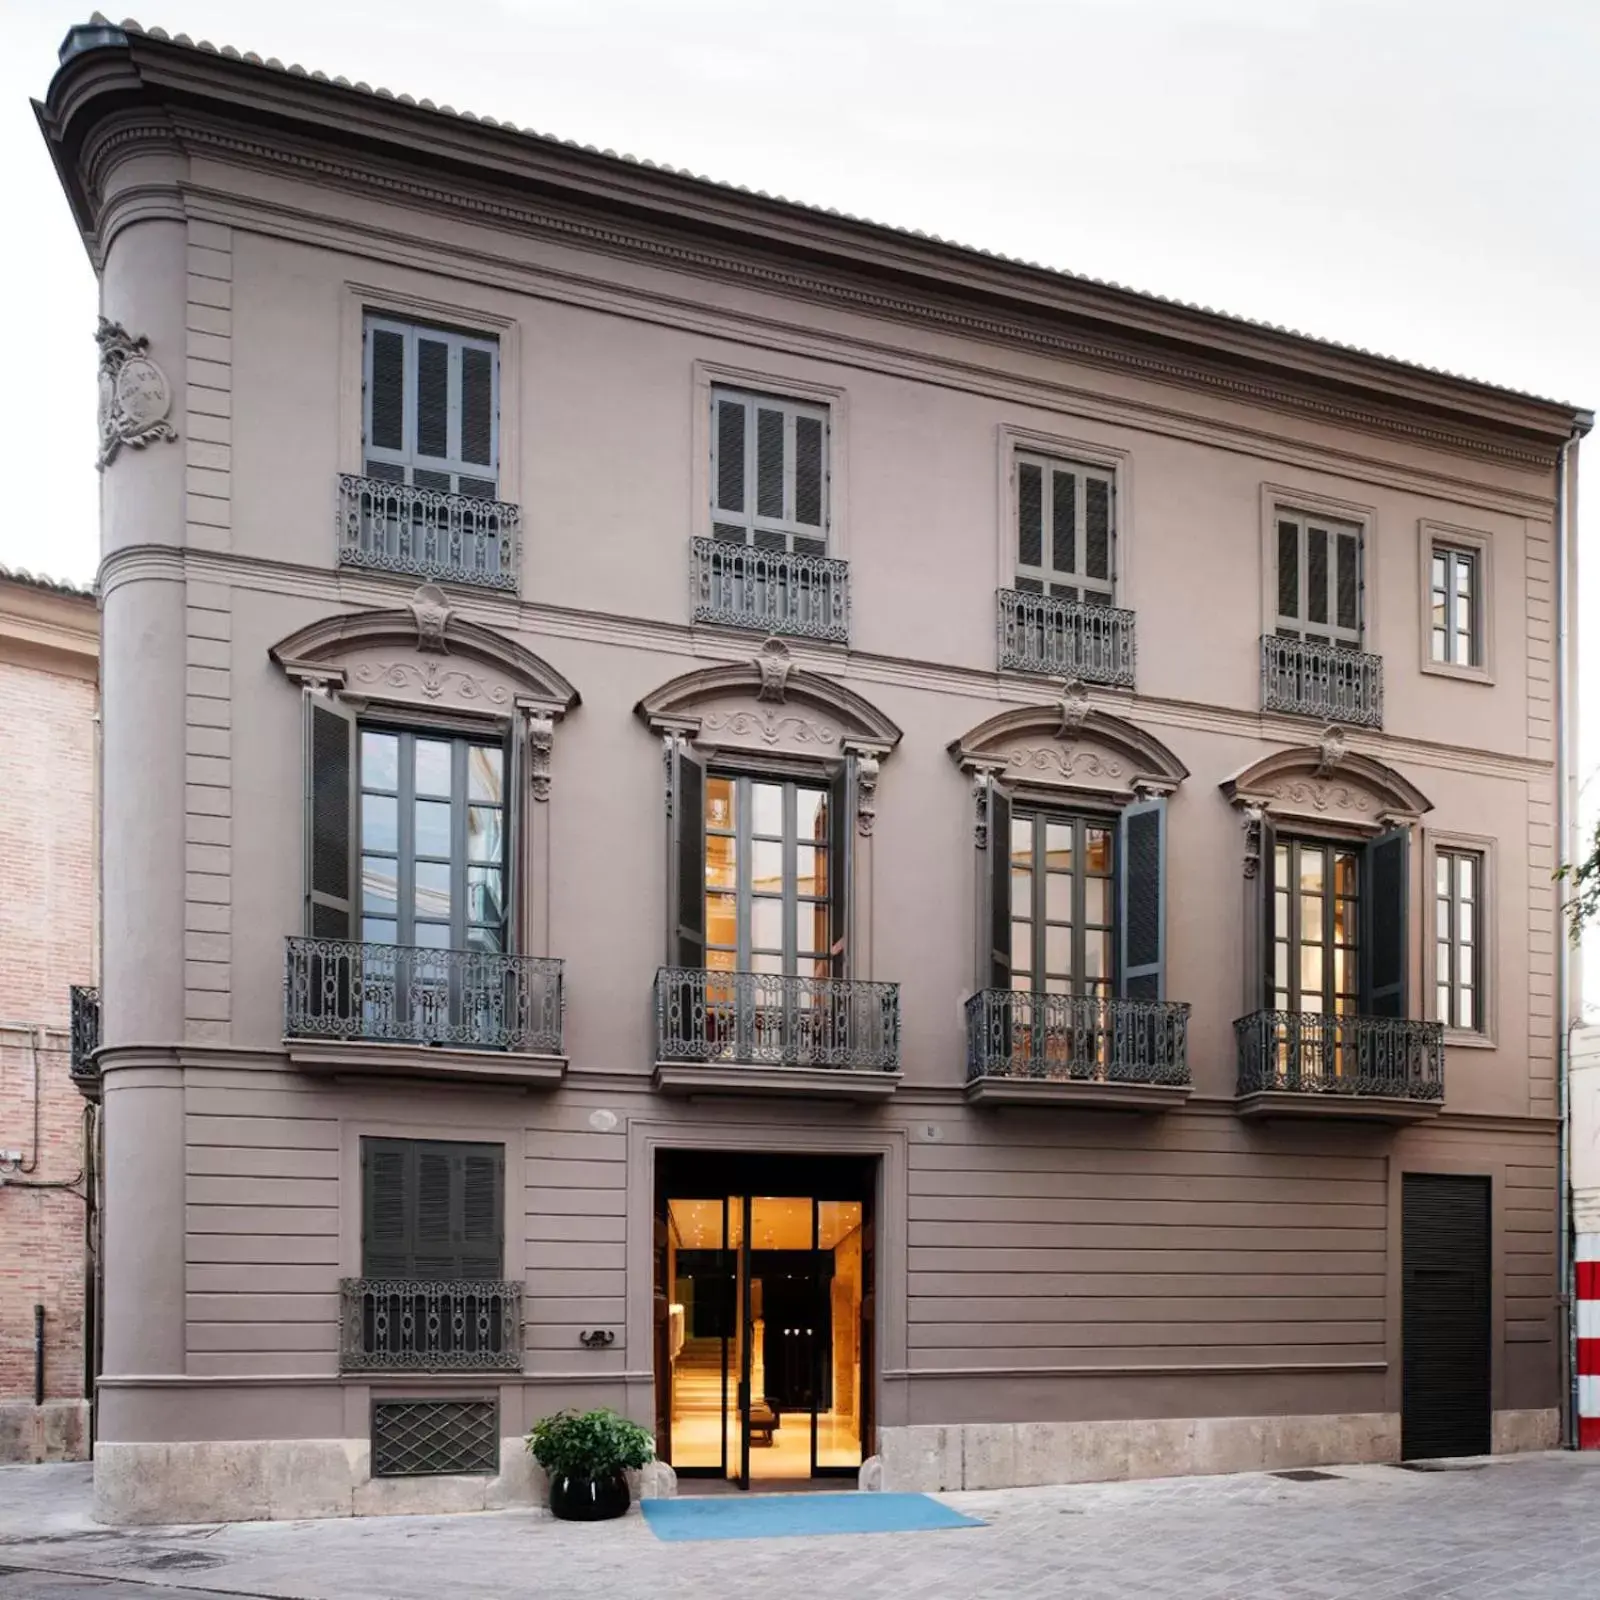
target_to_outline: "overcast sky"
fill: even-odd
[[[806,0],[451,0],[165,0],[139,21],[738,182],[1277,323],[1593,407],[1600,403],[1600,213],[1593,170],[1600,133],[1600,0]],[[0,385],[0,433],[11,455],[0,562],[86,581],[96,568],[94,283],[27,103],[46,89],[61,37],[93,0],[0,0],[0,168],[5,188],[8,381]],[[1600,647],[1585,665],[1585,772],[1600,759]],[[1589,531],[1600,526],[1600,434],[1588,449]],[[1600,567],[1584,612],[1600,618]]]

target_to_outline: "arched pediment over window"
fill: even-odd
[[[1188,768],[1158,739],[1130,721],[1090,707],[1085,696],[1070,693],[1059,702],[1011,709],[985,721],[949,746],[950,754],[966,770],[993,772],[1013,786],[1058,788],[1122,798],[1137,794],[1170,794],[1188,775]]]
[[[643,697],[634,709],[656,732],[684,734],[698,745],[826,759],[838,758],[848,750],[882,755],[893,749],[902,737],[900,728],[872,703],[834,679],[799,667],[780,640],[769,639],[751,660],[703,668],[675,678]]]
[[[333,688],[346,697],[481,715],[510,716],[516,707],[559,717],[580,703],[576,689],[548,663],[510,638],[456,614],[439,588],[424,584],[405,608],[364,610],[331,615],[300,629],[271,647],[270,656],[293,680]]]
[[[1348,750],[1342,729],[1328,728],[1318,745],[1286,748],[1261,759],[1223,782],[1220,788],[1233,804],[1261,811],[1274,818],[1295,818],[1314,823],[1331,823],[1374,834],[1400,824],[1411,824],[1432,808],[1432,802],[1398,771],[1371,756]]]

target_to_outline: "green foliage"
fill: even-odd
[[[1600,828],[1586,856],[1576,864],[1564,864],[1556,870],[1555,877],[1568,885],[1567,909],[1569,937],[1574,944],[1579,943],[1587,926],[1600,915]]]
[[[527,1439],[527,1449],[551,1478],[563,1476],[581,1479],[607,1479],[623,1468],[640,1469],[654,1458],[654,1440],[646,1429],[609,1409],[602,1408],[583,1413],[568,1409],[537,1421]]]

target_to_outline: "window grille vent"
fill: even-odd
[[[499,1470],[498,1402],[491,1400],[451,1401],[375,1401],[372,1410],[372,1469],[374,1477],[413,1476],[456,1474],[497,1474]]]

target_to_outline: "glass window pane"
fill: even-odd
[[[1106,878],[1087,878],[1084,884],[1084,920],[1087,925],[1110,925],[1112,911],[1111,880]]]
[[[1456,594],[1461,597],[1470,597],[1473,587],[1475,558],[1469,554],[1459,553],[1455,557]]]
[[[415,853],[420,856],[432,856],[449,857],[451,840],[451,807],[447,802],[417,801],[415,805]]]
[[[1448,897],[1436,898],[1436,937],[1442,940],[1448,940],[1450,936],[1450,903]]]
[[[451,746],[449,742],[417,738],[414,744],[414,769],[416,794],[449,797],[451,791]]]
[[[501,869],[490,867],[469,867],[467,871],[468,917],[472,922],[499,925],[504,918]]]
[[[1091,873],[1110,874],[1112,865],[1112,835],[1109,829],[1090,827],[1085,830],[1085,870]]]
[[[1333,951],[1333,971],[1335,992],[1339,994],[1353,994],[1357,987],[1357,976],[1355,952],[1342,946],[1336,946]]]
[[[1068,870],[1072,867],[1073,825],[1052,822],[1046,825],[1046,864],[1049,869],[1059,871]]]
[[[1444,591],[1447,586],[1446,569],[1446,557],[1441,553],[1435,553],[1431,560],[1431,587],[1436,591]]]
[[[473,806],[468,809],[467,828],[467,860],[497,862],[502,859],[503,845],[502,832],[504,812],[499,808]]]
[[[361,842],[364,849],[377,852],[396,851],[398,847],[398,801],[392,796],[362,795]]]
[[[414,910],[418,917],[449,918],[451,911],[451,866],[447,863],[417,862],[414,868]]]
[[[1445,852],[1440,852],[1436,858],[1436,893],[1442,897],[1448,897],[1450,890],[1450,858]]]
[[[1462,943],[1470,945],[1475,942],[1475,909],[1470,902],[1462,902],[1459,908],[1459,922],[1457,937]]]
[[[503,779],[503,752],[497,747],[473,746],[468,749],[468,799],[501,804],[504,798]]]
[[[751,948],[782,951],[784,946],[783,933],[783,902],[777,898],[756,897],[751,904]]]
[[[814,847],[801,845],[796,849],[796,871],[795,886],[797,895],[805,898],[825,892],[825,887],[818,884],[818,870],[820,858],[824,853],[817,851]]]
[[[1014,974],[1031,973],[1033,961],[1032,950],[1032,933],[1031,924],[1025,921],[1012,921],[1011,943],[1012,947],[1011,955]]]
[[[1474,990],[1463,988],[1458,997],[1458,1013],[1456,1024],[1460,1028],[1468,1030],[1477,1030],[1478,1024]]]
[[[1033,848],[1033,818],[1014,816],[1011,825],[1011,851],[1014,868],[1031,868]]]
[[[1464,987],[1471,987],[1474,981],[1475,951],[1469,946],[1463,946],[1458,951],[1458,982]]]
[[[1356,854],[1346,851],[1337,853],[1335,860],[1335,890],[1339,895],[1354,898],[1359,894],[1359,860]]]
[[[737,840],[730,835],[708,835],[706,842],[706,887],[732,889],[736,888]]]
[[[1438,661],[1448,660],[1448,637],[1443,622],[1444,613],[1442,605],[1436,608],[1437,625],[1433,627],[1431,634],[1431,659]]]
[[[1048,973],[1072,975],[1073,970],[1072,947],[1072,929],[1049,924],[1045,931],[1045,968]],[[1090,936],[1091,944],[1095,936]]]
[[[814,893],[820,898],[828,898],[831,892],[831,879],[829,867],[829,853],[826,849],[816,848],[809,852],[814,859]]]
[[[733,971],[736,967],[736,952],[732,950],[718,950],[712,949],[707,951],[706,958],[706,966],[708,970],[717,971]]]
[[[1335,938],[1338,942],[1354,946],[1358,941],[1358,911],[1355,902],[1347,900],[1337,900],[1335,904]]]
[[[1279,941],[1275,943],[1274,958],[1274,984],[1279,991],[1286,991],[1289,984],[1289,949],[1286,942]]]
[[[782,975],[784,956],[778,951],[752,953],[749,970],[761,974]]]
[[[705,807],[707,826],[721,829],[730,829],[734,826],[735,814],[735,781],[724,777],[712,776],[707,779]]]
[[[397,934],[397,924],[391,920],[373,917],[364,917],[362,925],[363,940],[367,942],[392,944],[396,942]]]
[[[828,832],[827,813],[827,795],[825,791],[797,787],[796,796],[796,808],[797,814],[796,833],[798,840],[826,842]],[[768,831],[764,826],[758,826],[757,831],[762,832]]]
[[[783,844],[777,841],[755,840],[752,845],[751,886],[756,893],[781,893],[783,888]]]
[[[1323,940],[1323,897],[1318,894],[1305,893],[1300,896],[1301,937],[1303,942],[1320,944]]]
[[[1073,879],[1070,875],[1062,873],[1049,873],[1045,880],[1046,899],[1045,914],[1048,919],[1063,922],[1070,922],[1073,917],[1072,899]]]
[[[413,943],[418,948],[443,950],[451,948],[451,931],[448,923],[439,923],[418,921],[415,925]],[[430,961],[422,971],[422,976],[427,976],[438,971],[439,964]]]
[[[782,836],[783,800],[783,786],[765,783],[754,783],[751,787],[753,832],[764,835]]]
[[[832,942],[830,913],[826,903],[817,902],[799,907],[797,935],[801,949],[823,957],[829,957]]]
[[[1324,971],[1323,966],[1323,950],[1321,946],[1302,946],[1300,953],[1300,980],[1303,993],[1303,1004],[1306,1009],[1311,1009],[1309,1002],[1313,994],[1320,996],[1323,986]]]
[[[1299,882],[1302,890],[1320,894],[1324,886],[1324,858],[1320,850],[1305,849],[1301,852],[1299,864]]]
[[[488,926],[475,926],[467,928],[467,948],[492,953],[500,953],[502,949],[501,931],[498,927]]]
[[[1112,970],[1111,940],[1108,932],[1086,934],[1085,939],[1085,978],[1097,983],[1110,978]]]
[[[719,894],[707,894],[706,899],[707,944],[734,947],[737,943],[738,930],[735,896]]]
[[[1457,858],[1459,890],[1461,899],[1465,901],[1476,900],[1477,860],[1474,856],[1464,855]]]
[[[1032,886],[1032,873],[1014,868],[1011,874],[1011,909],[1014,915],[1023,916],[1031,916],[1032,912],[1031,890]]]
[[[361,733],[361,784],[366,787],[393,791],[398,788],[398,736],[364,729]]]
[[[1454,1025],[1451,1011],[1450,996],[1450,990],[1447,982],[1441,981],[1436,985],[1436,1020],[1443,1022],[1448,1026]]]
[[[365,856],[362,861],[362,908],[364,912],[394,916],[397,909],[397,863],[393,858]]]

